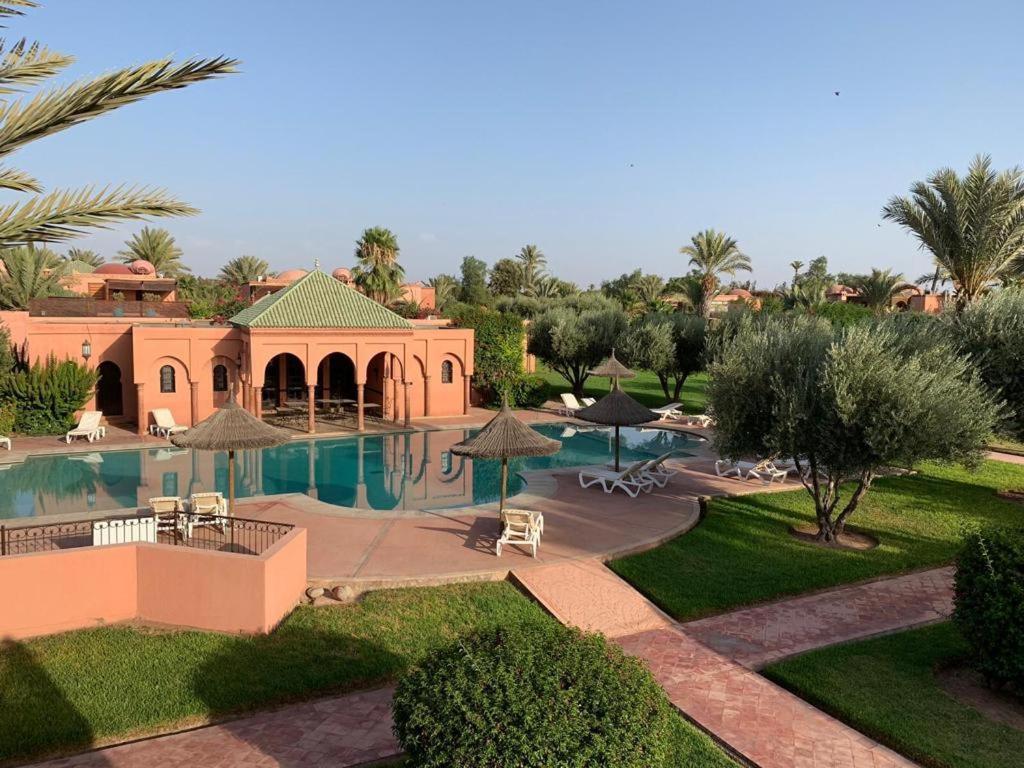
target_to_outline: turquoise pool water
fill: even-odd
[[[236,453],[236,497],[302,492],[331,504],[375,510],[438,509],[495,501],[499,494],[500,462],[464,459],[451,453],[451,446],[473,433],[465,429],[293,441],[277,448]],[[30,457],[23,463],[0,467],[0,518],[20,518],[47,515],[72,515],[147,505],[149,497],[186,495],[201,490],[227,491],[227,455],[167,448],[142,450],[110,451]],[[562,423],[537,426],[541,433],[563,441],[561,451],[551,456],[511,460],[510,495],[520,490],[524,484],[517,471],[604,463],[614,456],[613,430],[605,428],[576,428]],[[673,449],[686,456],[697,439],[662,429],[622,428],[622,462],[654,457]]]

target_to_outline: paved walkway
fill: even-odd
[[[850,768],[905,768],[915,764],[831,717],[728,657],[703,644],[597,562],[572,562],[513,573],[519,582],[533,593],[559,620],[588,630],[605,632],[629,653],[645,660],[673,703],[689,717],[749,761],[763,768]],[[821,645],[830,642],[825,631],[813,621],[801,621]],[[852,625],[847,616],[839,627],[838,639],[846,637]],[[904,606],[913,599],[913,589],[900,593]],[[807,615],[824,616],[823,601]],[[793,641],[786,637],[779,647],[792,647]],[[793,611],[791,606],[783,606],[778,615]],[[840,603],[847,597],[843,590],[838,596]]]
[[[989,459],[1013,464],[1024,465],[1024,456],[999,452],[990,452],[986,455]]]
[[[751,669],[757,669],[784,658],[816,648],[944,620],[951,615],[953,608],[953,567],[947,567],[831,590],[731,612],[681,625],[684,632],[712,649]]]
[[[385,689],[323,699],[289,706],[234,721],[116,746],[39,764],[40,768],[174,768],[249,768],[267,766],[348,768],[400,754],[400,749],[391,730],[391,701],[393,689]]]

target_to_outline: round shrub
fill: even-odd
[[[542,377],[534,375],[523,375],[514,377],[506,383],[498,385],[498,389],[504,391],[508,398],[509,404],[514,407],[535,408],[544,404],[548,398],[548,387],[546,382]]]
[[[669,748],[672,714],[664,694],[643,665],[603,639],[549,623],[502,628],[475,635],[432,653],[399,682],[393,704],[396,735],[415,768],[513,768],[563,768],[601,765],[610,768],[635,768],[663,765]]]
[[[1020,691],[1024,691],[1024,529],[1006,528],[989,528],[968,534],[957,560],[954,620],[971,649],[972,664],[984,677],[989,684],[999,686],[1009,683]]]

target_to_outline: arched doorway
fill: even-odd
[[[306,389],[304,365],[300,359],[291,353],[279,353],[266,364],[262,390],[263,406],[273,408],[284,408],[291,402],[297,405],[304,405],[306,401]]]
[[[405,379],[400,358],[392,352],[380,352],[373,356],[368,363],[365,390],[365,399],[368,414],[381,416],[384,420],[398,421],[401,414],[407,414],[407,393],[404,384]]]
[[[321,360],[317,372],[317,396],[324,400],[354,400],[357,394],[354,362],[345,354],[338,352],[329,354]]]
[[[99,364],[97,371],[99,378],[96,387],[96,408],[106,416],[123,416],[123,398],[122,375],[120,367],[112,361],[104,361]]]

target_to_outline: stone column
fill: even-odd
[[[250,401],[250,388],[247,384],[243,383],[240,386],[241,390],[242,406],[244,409],[251,412]]]
[[[310,434],[314,434],[316,430],[315,425],[315,385],[309,383],[307,386],[308,412],[308,431]]]
[[[199,387],[200,385],[198,381],[190,382],[191,418],[191,426],[195,426],[199,421]]]
[[[428,375],[424,375],[424,416],[427,417],[431,416],[430,409],[430,399],[431,377]]]
[[[262,387],[252,387],[253,414],[257,419],[262,419]]]
[[[411,426],[411,389],[412,383],[408,381],[403,381],[404,395],[404,424],[407,428]]]
[[[464,415],[468,415],[470,413],[471,401],[471,375],[464,375]]]
[[[361,383],[357,383],[357,430],[360,432],[364,431],[365,427],[364,410],[364,396],[365,384]]]
[[[284,406],[287,398],[287,355],[282,355],[279,357],[278,370],[278,386],[277,403],[278,407]]]
[[[398,394],[399,390],[399,381],[392,377],[392,421],[396,424],[399,420],[399,398]]]
[[[137,434],[141,436],[147,434],[148,430],[148,425],[147,412],[145,407],[144,394],[144,384],[136,383],[137,407]]]

